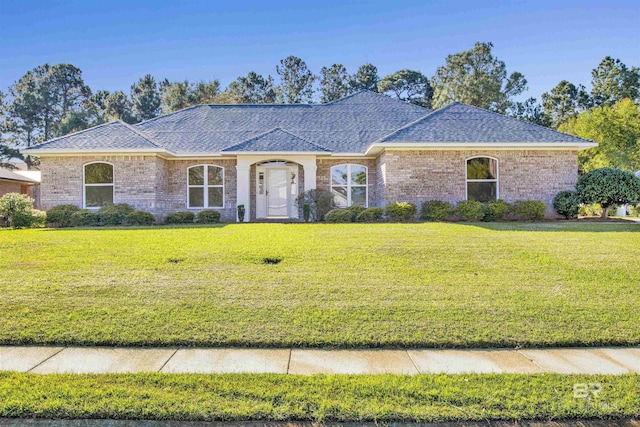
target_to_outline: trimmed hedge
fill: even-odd
[[[396,202],[386,206],[385,211],[387,217],[392,221],[408,221],[414,218],[416,214],[417,210],[415,205],[411,203],[407,202]]]
[[[484,214],[483,221],[488,222],[501,220],[505,218],[509,212],[511,208],[510,204],[501,199],[496,200],[488,202],[483,204]]]
[[[221,215],[220,212],[213,210],[203,210],[198,213],[197,216],[196,222],[202,224],[206,224],[219,223]]]
[[[366,210],[366,208],[362,206],[358,205],[353,205],[345,209],[352,213],[352,222],[355,222],[360,213],[361,213]]]
[[[82,210],[78,206],[71,204],[64,204],[62,205],[54,206],[46,212],[46,220],[47,224],[58,227],[68,227],[73,225],[72,216],[75,213]]]
[[[339,209],[333,209],[326,213],[324,217],[325,221],[331,223],[348,223],[352,222],[353,215],[352,212],[347,209],[343,209],[337,208]]]
[[[538,220],[543,219],[546,209],[546,205],[543,201],[530,200],[525,201],[518,201],[514,202],[511,208],[511,212],[520,220]]]
[[[131,206],[127,204],[121,203],[119,204],[112,204],[106,205],[102,207],[97,211],[97,215],[100,223],[104,225],[121,225],[126,223],[128,215],[132,213],[135,209]]]
[[[580,210],[580,201],[577,192],[571,191],[561,191],[554,197],[553,202],[553,207],[557,213],[563,216],[567,219],[572,219],[577,217]]]
[[[150,213],[145,211],[139,210],[135,210],[127,215],[126,219],[126,223],[133,225],[153,225],[156,221],[155,217]]]
[[[92,226],[99,225],[99,219],[97,214],[87,209],[81,209],[71,215],[70,225],[75,227],[80,226]]]
[[[377,207],[372,207],[364,210],[357,216],[356,221],[359,222],[379,222],[383,221],[384,217],[384,209]]]
[[[421,209],[420,218],[427,221],[442,221],[453,213],[455,207],[450,203],[445,201],[435,200],[431,200],[423,202]]]
[[[195,216],[193,212],[184,211],[182,212],[174,212],[167,215],[164,220],[165,224],[189,224],[194,222]]]
[[[455,209],[455,211],[460,217],[464,221],[479,221],[483,219],[485,215],[484,207],[482,203],[478,201],[469,200],[459,202]]]

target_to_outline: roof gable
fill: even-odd
[[[291,133],[279,128],[275,128],[258,136],[251,138],[222,150],[225,152],[287,152],[291,151],[304,152],[328,152],[329,150],[305,140]]]

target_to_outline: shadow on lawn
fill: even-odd
[[[640,232],[640,223],[635,223],[631,221],[619,222],[590,222],[572,221],[549,221],[547,222],[477,222],[471,223],[459,222],[455,224],[471,227],[476,227],[494,231],[520,231],[563,232]]]

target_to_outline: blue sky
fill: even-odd
[[[494,54],[507,64],[508,71],[521,71],[529,81],[527,96],[539,96],[563,79],[589,86],[591,70],[608,54],[630,65],[640,66],[640,1],[419,1],[250,1],[115,1],[0,0],[0,87],[3,91],[29,69],[44,63],[69,62],[81,68],[91,89],[123,90],[128,93],[132,83],[146,73],[172,80],[218,78],[223,85],[252,70],[262,74],[275,74],[275,64],[290,54],[302,57],[316,74],[322,66],[340,62],[352,73],[363,63],[372,62],[382,75],[404,68],[418,69],[430,77],[445,60],[446,55],[471,48],[476,41],[494,42]]]

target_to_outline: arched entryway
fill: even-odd
[[[300,185],[301,179],[300,168],[297,163],[280,160],[273,160],[271,161],[257,163],[255,173],[255,196],[256,206],[255,215],[256,219],[297,219],[299,216],[298,207],[296,201],[300,191]]]

